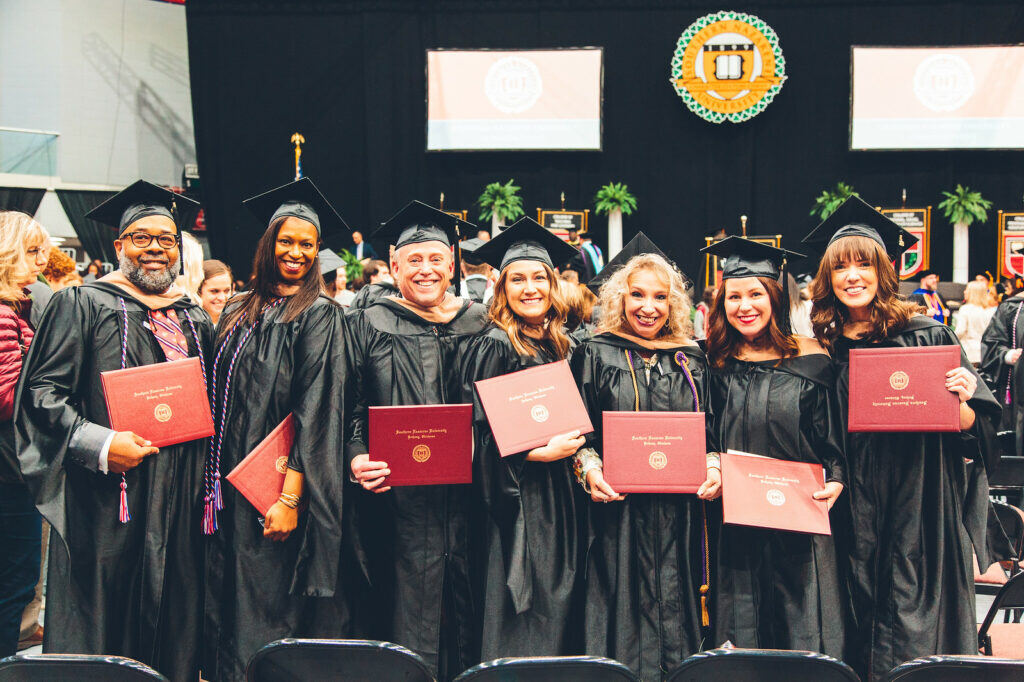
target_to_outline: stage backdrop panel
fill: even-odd
[[[871,47],[853,46],[852,51],[851,150],[961,149],[1024,149],[1024,46],[936,47]]]
[[[427,149],[431,151],[468,150],[599,150],[601,146],[602,54],[601,48],[568,48],[553,50],[427,50]]]

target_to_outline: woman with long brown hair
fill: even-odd
[[[305,178],[245,201],[247,207],[268,226],[256,246],[251,287],[228,303],[219,322],[209,385],[215,428],[206,462],[204,532],[208,537],[205,678],[222,682],[244,680],[247,660],[268,641],[291,636],[343,637],[349,635],[349,613],[339,589],[339,563],[341,555],[341,504],[344,475],[340,448],[344,438],[344,386],[346,374],[342,309],[323,294],[318,258],[323,232],[347,230],[346,225],[309,179]],[[295,433],[286,466],[282,493],[264,516],[223,478],[291,413]]]
[[[642,233],[627,245],[590,284],[600,283],[601,320],[594,336],[579,345],[570,362],[595,431],[586,436],[586,444],[573,459],[577,478],[591,498],[583,626],[587,654],[611,657],[627,665],[643,680],[661,680],[687,657],[700,650],[709,621],[710,566],[706,501],[718,496],[721,488],[720,467],[708,398],[708,373],[705,355],[692,339],[690,304],[681,274]],[[696,495],[651,493],[619,495],[603,477],[602,412],[706,412],[707,421],[707,477]]]
[[[977,653],[976,617],[972,571],[972,541],[981,565],[988,566],[985,538],[988,504],[984,459],[1000,408],[961,350],[961,366],[946,373],[945,388],[959,397],[961,433],[911,432],[844,432],[848,465],[847,486],[853,533],[848,565],[852,608],[850,648],[846,659],[864,679],[881,678],[897,664],[924,655]],[[923,308],[899,298],[898,277],[892,264],[916,238],[854,196],[803,240],[825,250],[810,289],[813,302],[812,321],[816,337],[831,353],[836,370],[840,417],[846,417],[849,404],[849,357],[851,349],[958,345],[952,329],[922,314]],[[965,458],[974,460],[971,472],[966,469]]]
[[[583,646],[577,620],[581,581],[580,511],[567,461],[584,442],[579,432],[557,435],[542,447],[501,458],[478,400],[474,410],[476,480],[493,523],[489,524],[483,603],[482,659],[486,660],[507,656],[579,654]],[[465,364],[470,382],[482,380],[551,362],[566,360],[573,344],[565,329],[568,306],[560,292],[554,266],[572,258],[577,251],[529,218],[522,219],[476,251],[475,256],[500,272],[489,307],[490,326],[473,340]]]
[[[830,358],[816,340],[792,335],[785,285],[784,262],[798,254],[737,237],[729,237],[703,250],[719,256],[723,277],[711,308],[707,350],[712,373],[711,399],[720,447],[785,460],[823,464],[827,483],[813,496],[831,509],[844,487],[846,469],[834,391],[835,381]],[[739,648],[791,649],[818,651],[841,659],[844,653],[844,595],[833,537],[727,524],[721,528],[718,545],[715,629],[714,643],[729,641]]]

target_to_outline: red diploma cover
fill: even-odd
[[[932,346],[926,347],[858,349],[850,350],[848,432],[960,432],[959,398],[945,387],[946,372],[960,366],[960,346]]]
[[[707,478],[706,459],[706,425],[704,412],[607,412],[603,413],[603,476],[608,483],[617,493],[695,493]]]
[[[548,443],[553,436],[579,430],[582,435],[594,430],[567,361],[560,361],[534,367],[493,378],[475,382],[476,390],[486,415],[499,452],[503,457],[530,450]]]
[[[472,482],[472,404],[467,404],[369,407],[369,454],[372,461],[386,461],[391,472],[384,482],[384,486],[406,486],[452,484],[467,484]]]
[[[722,481],[724,522],[728,524],[749,526],[816,534],[831,535],[830,523],[826,500],[814,500],[812,494],[823,489],[825,481],[823,467],[818,463],[795,462],[730,451],[722,454]]]
[[[116,431],[130,431],[148,440],[157,448],[211,436],[214,432],[212,416],[199,358],[193,357],[185,360],[162,362],[120,370],[101,372],[101,380],[111,428]]]
[[[276,427],[227,475],[227,480],[264,516],[278,500],[283,489],[289,456],[294,442],[295,430],[293,414],[289,415]]]

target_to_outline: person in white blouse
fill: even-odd
[[[981,338],[991,319],[996,309],[990,305],[990,299],[986,285],[978,281],[973,281],[967,284],[964,293],[965,304],[961,306],[955,315],[955,331],[965,351],[967,358],[976,365],[981,362],[981,351],[980,346]]]

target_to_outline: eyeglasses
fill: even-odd
[[[154,239],[161,248],[166,249],[170,249],[178,246],[178,236],[174,234],[164,233],[156,236],[143,232],[134,232],[126,235],[122,235],[120,239],[129,238],[136,248],[146,248],[150,246]]]

